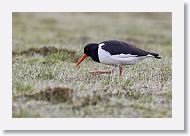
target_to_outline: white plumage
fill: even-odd
[[[140,61],[146,58],[151,57],[155,57],[150,54],[146,55],[147,56],[142,56],[127,54],[112,55],[107,51],[103,50],[101,46],[105,45],[106,44],[102,43],[100,45],[99,43],[98,53],[99,59],[101,63],[109,65],[131,65],[135,64]]]

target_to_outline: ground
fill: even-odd
[[[171,13],[166,13],[161,13],[13,13],[13,31],[12,54],[12,109],[14,118],[31,118],[38,117],[42,118],[55,117],[100,117],[151,118],[165,118],[172,117],[172,38],[171,31],[172,27],[171,20]],[[88,43],[95,42],[99,42],[110,39],[114,39],[131,42],[138,47],[150,51],[159,53],[162,59],[149,58],[142,61],[135,65],[128,65],[123,68],[124,73],[121,80],[119,79],[117,69],[114,75],[92,75],[88,72],[96,69],[106,70],[113,67],[94,62],[89,58],[80,64],[80,68],[74,67],[77,61],[82,55],[84,46]]]

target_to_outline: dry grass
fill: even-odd
[[[17,118],[50,117],[142,117],[172,117],[172,56],[171,33],[171,13],[13,13],[13,60],[12,64],[13,100],[13,117]],[[109,75],[101,75],[93,76],[87,72],[96,68],[101,69],[109,69],[112,67],[93,62],[89,59],[82,63],[79,69],[74,67],[76,61],[80,56],[83,51],[83,47],[90,42],[99,42],[108,39],[116,39],[126,41],[133,41],[139,47],[148,50],[160,53],[162,60],[152,59],[148,59],[141,62],[136,65],[126,66],[124,69],[123,77],[120,81],[117,77],[117,70],[115,73],[114,78]]]

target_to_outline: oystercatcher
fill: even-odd
[[[105,41],[98,43],[93,43],[87,44],[84,48],[84,53],[80,59],[78,61],[76,65],[76,67],[86,58],[89,56],[95,61],[99,63],[101,63],[109,65],[113,65],[114,67],[112,70],[108,71],[101,71],[97,70],[92,72],[89,72],[94,75],[100,74],[104,74],[108,73],[109,74],[113,72],[115,67],[118,66],[119,68],[119,77],[121,77],[122,73],[122,66],[125,65],[131,65],[135,64],[140,61],[146,58],[153,57],[158,59],[162,59],[161,58],[159,55],[159,54],[143,50],[136,47],[130,43],[116,40],[107,40],[109,41]]]

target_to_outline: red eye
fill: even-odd
[[[84,50],[88,51],[90,49],[87,48]]]

